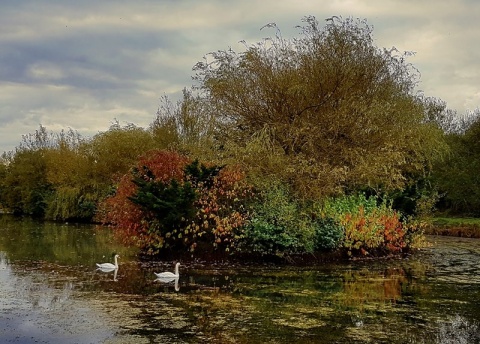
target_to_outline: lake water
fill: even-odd
[[[227,263],[209,264],[198,262],[182,262],[179,279],[168,283],[156,279],[154,272],[173,271],[174,262],[143,262],[138,259],[134,250],[122,246],[106,228],[84,225],[43,223],[0,215],[0,343],[293,343],[480,343],[480,240],[445,237],[428,237],[431,246],[405,259],[358,261],[302,267],[289,267],[264,264],[246,265],[232,265]],[[95,269],[95,262],[113,262],[113,254],[121,255],[118,271],[103,272]]]

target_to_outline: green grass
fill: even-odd
[[[462,237],[475,238],[480,238],[480,218],[458,217],[439,217],[432,218],[432,226],[430,226],[426,229],[425,234],[442,235]]]
[[[433,224],[435,225],[448,226],[466,226],[464,225],[473,226],[480,226],[480,218],[471,218],[451,217],[437,217],[433,218]]]

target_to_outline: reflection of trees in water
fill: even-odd
[[[87,314],[103,314],[104,310],[122,326],[146,338],[163,338],[152,342],[173,342],[172,337],[187,342],[201,333],[206,343],[208,338],[222,342],[313,342],[320,337],[325,342],[354,342],[431,343],[479,343],[480,317],[477,312],[478,277],[473,276],[478,270],[477,242],[447,242],[444,248],[403,260],[358,261],[314,267],[246,266],[186,264],[178,282],[179,291],[175,291],[175,282],[158,283],[153,272],[165,267],[157,263],[121,262],[117,276],[113,272],[105,274],[95,270],[96,252],[101,246],[103,254],[111,252],[106,238],[90,241],[86,231],[73,237],[81,242],[74,244],[65,232],[55,240],[56,230],[47,231],[39,244],[34,237],[24,240],[22,230],[11,229],[0,243],[0,291],[2,295],[0,310],[16,312],[16,307],[28,313],[33,309],[40,317],[58,315],[57,321],[62,327],[64,318],[76,326],[65,314],[87,307],[96,310]],[[44,244],[57,245],[55,257],[37,258]],[[81,253],[93,257],[90,264],[77,255]],[[39,248],[32,251],[28,246],[38,244]],[[463,282],[469,277],[471,282],[458,283],[460,277]],[[92,248],[82,248],[91,242]],[[85,323],[94,328],[92,321]]]
[[[0,250],[6,252],[12,261],[33,261],[60,262],[67,265],[93,265],[99,260],[99,256],[116,252],[127,257],[133,250],[125,247],[118,242],[111,231],[104,227],[87,224],[70,224],[38,221],[28,218],[17,218],[10,215],[0,215],[0,228],[2,236],[0,243]]]
[[[363,304],[374,302],[380,302],[395,303],[402,298],[402,287],[406,284],[407,280],[406,272],[401,268],[388,268],[382,271],[371,271],[367,269],[363,269],[359,271],[346,271],[343,276],[344,282],[344,286],[342,294],[344,298],[343,302],[347,305],[352,306],[359,306]]]
[[[369,304],[378,303],[391,304],[402,303],[402,304],[410,302],[412,295],[427,295],[431,290],[430,286],[425,281],[427,275],[432,269],[431,265],[425,262],[415,261],[411,261],[406,264],[395,264],[384,267],[372,264],[372,266],[367,265],[359,269],[355,269],[345,270],[341,275],[343,287],[338,295],[340,303],[346,306],[361,307]]]

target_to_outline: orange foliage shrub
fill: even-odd
[[[345,229],[345,234],[344,247],[347,249],[349,254],[358,253],[365,255],[382,251],[382,253],[399,253],[407,246],[404,238],[406,231],[397,213],[388,208],[378,208],[367,213],[365,212],[363,207],[360,207],[356,213],[351,214],[349,213],[345,214],[341,222]]]
[[[165,228],[153,212],[149,211],[134,203],[131,199],[137,191],[138,187],[132,180],[132,174],[125,175],[121,180],[114,196],[107,199],[102,205],[100,220],[113,226],[126,242],[133,243],[141,248],[146,254],[155,254],[166,248],[180,247],[193,252],[200,245],[212,248],[223,248],[227,252],[236,248],[236,241],[241,235],[242,228],[249,215],[246,203],[252,193],[252,188],[246,183],[244,174],[236,167],[229,167],[223,168],[207,182],[196,182],[191,175],[186,174],[185,167],[191,163],[189,159],[175,152],[167,151],[154,151],[139,160],[137,166],[139,170],[145,167],[153,173],[151,177],[144,176],[145,180],[152,183],[170,183],[175,180],[181,185],[188,183],[194,187],[196,196],[194,203],[195,213],[189,218],[182,218],[173,228]]]
[[[191,250],[195,249],[199,238],[206,238],[207,242],[211,243],[214,248],[224,247],[227,252],[236,248],[237,240],[241,236],[242,228],[246,221],[249,215],[245,201],[251,197],[252,191],[251,187],[245,182],[245,174],[237,169],[223,169],[215,179],[212,187],[200,186],[199,191],[200,196],[196,203],[197,209],[195,216],[192,220],[184,229],[183,233],[186,242],[191,243]]]

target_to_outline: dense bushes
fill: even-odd
[[[325,217],[323,218],[319,218],[314,221],[315,229],[314,243],[314,247],[315,251],[319,251],[332,250],[340,248],[343,242],[345,234],[345,229],[341,223],[329,217]]]
[[[402,222],[399,213],[392,208],[386,201],[380,201],[375,197],[366,197],[363,193],[358,195],[346,196],[327,200],[321,207],[321,213],[322,217],[331,219],[336,223],[341,225],[345,232],[341,247],[350,255],[374,255],[399,253],[409,248],[416,246],[422,237],[421,223],[408,222],[405,218]]]
[[[423,237],[422,223],[404,219],[386,201],[381,202],[375,197],[367,197],[363,194],[329,198],[320,203],[312,205],[300,204],[289,196],[285,187],[279,185],[266,189],[254,204],[252,215],[245,229],[244,240],[250,248],[263,254],[298,254],[339,250],[350,256],[373,256],[402,253],[413,247],[417,247]]]
[[[63,131],[59,133],[49,132],[43,125],[33,134],[25,135],[21,144],[14,152],[5,153],[2,158],[2,169],[3,177],[0,181],[0,206],[15,213],[36,216],[51,220],[70,220],[91,221],[95,213],[98,202],[105,198],[111,191],[113,184],[130,169],[140,155],[152,148],[153,140],[151,133],[131,124],[122,127],[115,122],[106,132],[98,134],[88,141],[72,130]]]
[[[47,178],[47,163],[42,149],[32,150],[21,149],[8,162],[6,166],[5,176],[2,182],[3,185],[0,197],[0,201],[3,206],[16,214],[28,214],[37,217],[43,217],[47,204],[47,200],[52,191],[52,187]]]
[[[416,240],[412,235],[414,226],[404,224],[397,213],[385,202],[378,203],[375,197],[367,197],[362,194],[328,199],[320,204],[309,205],[301,203],[292,197],[287,187],[279,182],[270,181],[254,192],[239,169],[212,165],[208,167],[197,160],[193,161],[172,151],[154,151],[141,159],[131,173],[123,178],[116,193],[103,204],[101,220],[112,225],[123,238],[140,246],[146,253],[155,254],[163,250],[186,251],[195,252],[199,248],[209,250],[219,249],[223,252],[236,252],[283,256],[337,250],[357,256],[401,253]]]
[[[222,252],[285,256],[336,250],[344,251],[351,255],[372,255],[398,253],[415,245],[420,233],[417,225],[405,224],[394,210],[384,202],[377,205],[377,198],[361,195],[326,199],[316,202],[298,200],[285,184],[275,179],[264,178],[262,183],[256,182],[255,188],[247,183],[246,175],[237,167],[201,163],[173,151],[152,151],[139,159],[134,167],[120,179],[117,188],[98,207],[99,195],[90,191],[87,183],[83,189],[73,183],[69,186],[56,182],[61,174],[52,174],[47,171],[55,149],[18,152],[8,169],[17,171],[17,179],[30,175],[31,184],[21,185],[28,195],[5,192],[3,198],[16,196],[23,201],[16,203],[16,197],[10,200],[20,208],[18,212],[43,213],[51,219],[90,218],[95,215],[96,220],[112,225],[125,241],[137,245],[146,253],[155,254],[164,250],[187,251],[194,252],[200,249],[210,251],[217,249]],[[22,160],[34,156],[37,162],[28,168]],[[14,177],[4,169],[2,173],[10,178]],[[41,176],[58,176],[47,179]]]
[[[98,217],[102,222],[112,224],[125,240],[132,241],[149,254],[156,254],[162,249],[175,249],[195,251],[198,246],[207,249],[221,248],[228,251],[236,248],[238,235],[244,224],[248,215],[246,201],[251,195],[251,191],[242,172],[233,167],[206,166],[171,151],[153,151],[140,160],[132,173],[124,176],[119,185],[116,194],[104,202]]]
[[[252,206],[252,214],[244,230],[243,245],[246,249],[263,254],[278,254],[276,255],[308,252],[313,250],[313,244],[314,228],[309,218],[302,212],[301,208],[297,202],[291,198],[286,187],[278,183],[273,183],[257,195],[256,200]]]
[[[450,133],[447,137],[447,141],[451,148],[450,154],[446,156],[445,160],[436,165],[433,175],[433,181],[437,186],[442,197],[439,207],[442,211],[469,216],[480,216],[480,114],[480,110],[477,110],[475,119],[465,131],[460,133]]]
[[[60,220],[70,219],[83,220],[89,220],[93,218],[95,214],[98,198],[95,194],[88,193],[78,187],[61,186],[52,192],[50,196],[47,200],[47,206],[45,210],[45,216],[47,219]]]
[[[287,186],[277,181],[272,181],[261,184],[252,204],[252,212],[243,232],[242,245],[250,250],[261,254],[290,255],[330,251],[340,248],[344,241],[345,231],[343,225],[333,218],[319,215],[313,207],[294,198]]]

